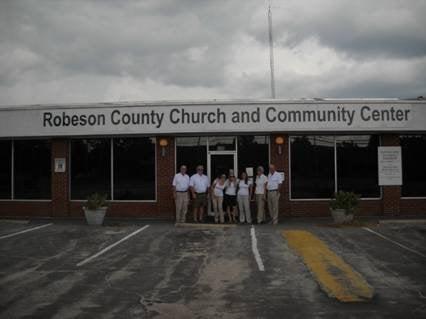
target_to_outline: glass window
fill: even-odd
[[[312,198],[331,198],[335,190],[334,175],[334,136],[295,136],[290,138],[291,152],[291,196],[293,199]]]
[[[426,197],[426,135],[406,135],[400,137],[402,153],[403,184],[401,191],[401,195],[405,197]]]
[[[265,170],[265,174],[267,174],[269,162],[269,136],[261,136],[245,135],[238,137],[238,168],[240,172],[244,170],[248,167],[252,167],[254,175],[256,173],[256,169],[259,165],[263,166]]]
[[[110,199],[111,187],[111,166],[110,139],[77,139],[71,141],[71,166],[70,170],[71,174],[71,199],[81,200],[86,198],[91,194],[96,192],[108,195]]]
[[[14,142],[14,198],[19,199],[51,199],[51,148],[50,141],[46,140],[18,140]]]
[[[358,135],[354,136],[336,136],[337,166],[337,172],[338,190],[349,191],[355,192],[365,198],[376,198],[380,197],[380,188],[378,184],[378,165],[377,152],[379,144],[379,135]]]
[[[218,136],[214,137],[210,137],[208,138],[209,146],[209,150],[212,151],[224,151],[231,150],[231,151],[236,149],[236,137],[234,136]]]
[[[155,200],[155,138],[143,137],[145,138],[118,138],[114,139],[114,192],[113,200]]]
[[[207,137],[177,137],[175,141],[176,141],[176,165],[177,171],[181,165],[186,165],[188,169],[188,174],[190,175],[195,174],[195,169],[197,165],[203,165],[205,169],[205,172],[207,172]]]
[[[11,141],[0,140],[0,199],[11,199],[11,169],[12,171],[11,164]]]

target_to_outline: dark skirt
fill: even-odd
[[[235,195],[230,195],[224,194],[224,207],[225,211],[228,207],[232,208],[237,206],[237,196]]]

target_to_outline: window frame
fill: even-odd
[[[152,138],[154,142],[154,147],[155,151],[154,154],[155,176],[154,190],[155,198],[148,200],[118,200],[114,199],[114,148],[113,141],[115,137],[110,137],[94,136],[90,139],[99,139],[106,138],[110,140],[110,170],[111,174],[110,185],[110,194],[111,198],[108,202],[121,203],[156,203],[158,199],[158,188],[157,161],[158,152],[157,147],[157,136],[121,136],[118,138]],[[68,196],[70,202],[85,202],[87,199],[71,199],[71,179],[72,159],[71,148],[72,140],[81,139],[86,139],[84,138],[71,138],[68,144],[69,152],[69,168],[68,175],[69,173],[68,184]]]
[[[320,135],[320,134],[298,134],[294,135],[288,135],[288,166],[289,170],[288,174],[289,188],[289,201],[297,202],[310,201],[329,201],[333,198],[292,198],[291,170],[291,137],[296,136],[309,136]],[[338,190],[338,179],[337,156],[337,147],[336,134],[332,135],[327,136],[333,136],[334,144],[334,182],[335,186],[334,191],[337,192]],[[383,186],[379,186],[380,193],[380,197],[361,197],[360,199],[364,201],[375,201],[383,199]],[[380,134],[379,137],[379,146],[383,145],[382,144],[382,139]],[[376,135],[374,134],[356,134],[359,135]],[[341,134],[337,136],[344,136],[348,134]],[[321,134],[326,136],[328,134]]]

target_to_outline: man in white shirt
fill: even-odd
[[[184,164],[180,168],[180,172],[175,175],[172,183],[173,191],[173,197],[175,201],[176,211],[176,223],[185,223],[189,200],[189,183],[190,179],[188,175],[186,174],[187,168]]]
[[[268,203],[269,213],[272,219],[272,222],[275,226],[278,222],[279,206],[279,202],[281,186],[283,182],[283,177],[282,179],[281,174],[276,171],[275,165],[271,164],[270,163],[269,168],[268,180],[266,186],[268,199]]]
[[[193,200],[193,212],[194,222],[202,222],[204,218],[204,208],[207,203],[207,195],[210,184],[209,178],[202,173],[204,169],[202,165],[198,165],[196,169],[197,170],[196,174],[192,175],[190,179],[190,183],[189,183],[192,196]]]
[[[265,220],[265,212],[264,210],[266,198],[266,186],[268,179],[264,174],[264,169],[261,165],[257,169],[257,173],[255,181],[255,198],[257,210],[257,223],[260,224]]]

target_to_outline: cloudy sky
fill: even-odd
[[[267,9],[268,0],[221,0],[215,1],[189,0],[53,1],[0,0],[0,105],[19,104],[186,99],[270,98]],[[272,4],[275,47],[276,84],[277,98],[330,97],[334,98],[355,97],[414,97],[426,94],[426,0],[274,0]]]

